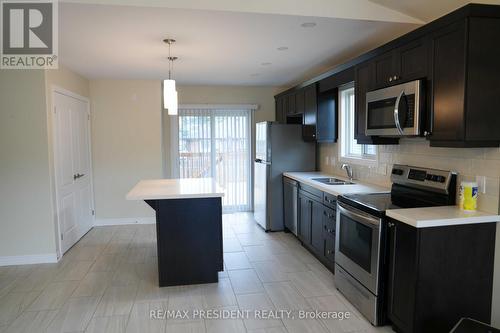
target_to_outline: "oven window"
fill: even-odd
[[[396,98],[387,99],[368,103],[368,109],[367,128],[372,129],[395,128],[394,114],[394,110]]]
[[[339,250],[341,252],[350,259],[369,273],[371,273],[372,242],[372,237],[373,229],[355,221],[341,214],[340,217]]]

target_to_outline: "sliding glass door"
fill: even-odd
[[[217,181],[220,187],[224,189],[223,208],[224,212],[247,211],[251,209],[251,128],[251,115],[250,110],[187,109],[179,109],[178,124],[178,170],[180,178],[197,178],[212,177]]]

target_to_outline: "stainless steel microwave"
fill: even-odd
[[[417,136],[421,134],[421,127],[422,115],[424,107],[422,80],[413,81],[369,92],[366,95],[366,123],[365,134],[369,136],[386,136],[390,137],[413,136]]]

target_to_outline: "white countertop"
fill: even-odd
[[[223,191],[212,178],[185,178],[181,179],[168,179],[142,180],[132,188],[125,198],[128,200],[144,200],[167,199],[205,198],[214,197],[220,197],[224,196]]]
[[[438,207],[410,208],[402,209],[392,209],[386,211],[386,215],[392,218],[417,228],[434,227],[468,224],[483,223],[500,222],[500,215],[491,214],[479,211],[473,212],[467,212],[462,210],[456,206],[440,206]]]
[[[380,193],[384,192],[386,193],[390,192],[390,189],[353,180],[355,184],[347,185],[330,185],[324,184],[311,179],[315,178],[332,177],[344,180],[348,180],[347,178],[335,175],[331,175],[319,172],[285,172],[284,176],[288,177],[305,184],[313,187],[324,192],[331,194],[335,196],[346,194],[367,193]]]

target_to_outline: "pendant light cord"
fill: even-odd
[[[171,44],[170,42],[168,43],[169,47],[169,58],[168,56],[169,64],[169,81],[171,78],[171,67],[173,67],[173,63],[171,56]]]

